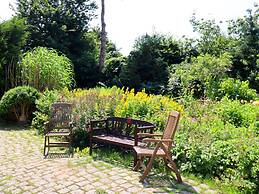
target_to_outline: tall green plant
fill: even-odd
[[[48,49],[43,47],[38,47],[33,50],[25,54],[21,62],[21,67],[22,73],[21,73],[24,84],[27,84],[36,88],[41,91],[47,89],[61,89],[65,87],[71,87],[73,83],[73,69],[72,65],[70,61],[67,57],[63,55],[59,55],[58,52],[52,49]]]

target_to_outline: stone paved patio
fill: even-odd
[[[192,193],[217,193],[204,184],[200,185],[193,180],[184,179],[185,184],[177,184],[174,182],[160,182],[149,184],[143,184],[138,182],[139,173],[124,168],[116,167],[102,161],[95,161],[89,157],[60,158],[55,157],[48,159],[43,159],[42,150],[43,141],[39,136],[35,136],[33,132],[28,130],[7,130],[0,126],[0,194],[19,193],[29,194],[30,193],[44,193],[48,194],[57,193],[62,194],[69,193],[73,194],[90,193],[163,193],[181,193],[185,194]]]

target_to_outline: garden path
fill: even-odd
[[[18,193],[22,193],[26,194],[35,193],[39,194],[44,193],[49,194],[56,193],[60,194],[69,193],[73,194],[88,193],[161,193],[181,193],[185,194],[192,193],[217,193],[204,184],[199,184],[192,180],[184,179],[185,184],[177,184],[173,182],[164,182],[158,181],[154,183],[144,184],[139,183],[138,178],[140,174],[129,169],[117,167],[102,161],[95,161],[89,157],[57,158],[43,159],[42,152],[43,140],[38,136],[34,135],[34,132],[29,130],[11,130],[0,125],[0,194]]]

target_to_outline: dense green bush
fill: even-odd
[[[9,113],[13,113],[16,118],[16,120],[20,122],[24,122],[28,120],[31,116],[31,114],[35,107],[35,102],[39,97],[39,92],[34,88],[27,86],[18,86],[18,87],[11,89],[4,94],[0,102],[0,114],[5,115]]]
[[[229,99],[238,100],[246,100],[248,101],[253,100],[255,99],[257,95],[256,90],[250,88],[249,86],[249,82],[247,81],[241,81],[237,79],[236,80],[232,78],[228,78],[221,82],[219,88],[219,97],[221,98],[224,96],[228,97]]]
[[[175,88],[181,88],[181,95],[191,95],[197,98],[209,98],[213,99],[218,96],[218,90],[220,81],[227,76],[227,72],[231,66],[230,56],[226,52],[219,57],[216,57],[208,54],[202,55],[195,58],[192,58],[190,62],[186,61],[178,65],[173,68],[171,68],[169,76],[168,89],[170,93],[174,93]]]
[[[249,127],[249,125],[254,125],[254,124],[256,120],[256,113],[252,104],[241,104],[241,102],[236,100],[234,101],[230,100],[226,98],[221,99],[221,103],[218,103],[217,108],[217,112],[218,114],[221,118],[224,123],[230,123],[238,127],[244,126],[245,127]]]
[[[259,175],[258,170],[258,149],[259,138],[256,132],[256,125],[255,127],[256,116],[259,112],[259,107],[248,103],[243,104],[238,101],[234,101],[224,98],[220,102],[206,101],[190,101],[187,105],[181,119],[178,132],[176,134],[176,146],[173,150],[176,160],[182,171],[202,175],[200,176],[216,179],[229,186],[232,185],[240,191],[248,193],[258,193],[259,188],[257,183]]]
[[[21,74],[23,82],[38,89],[39,91],[43,91],[46,89],[62,89],[65,87],[71,87],[73,83],[73,68],[71,63],[69,59],[65,56],[60,54],[53,49],[49,49],[42,47],[38,47],[33,50],[25,54],[21,62]]]

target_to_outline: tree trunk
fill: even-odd
[[[27,121],[26,112],[26,104],[21,104],[21,112],[19,116],[18,122],[26,122]]]
[[[106,33],[105,29],[106,25],[104,19],[105,11],[105,7],[104,0],[101,0],[101,43],[100,48],[99,65],[99,70],[101,71],[104,66],[105,61],[106,49]]]

